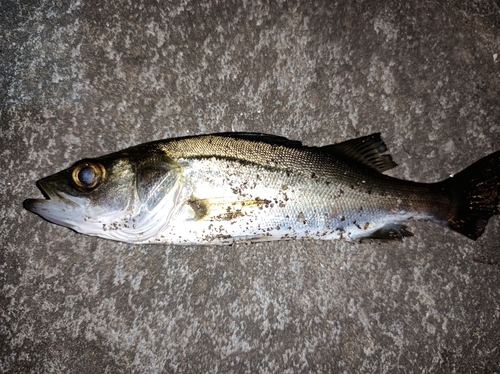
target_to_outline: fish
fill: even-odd
[[[100,157],[83,159],[67,169],[39,180],[37,185],[46,198],[24,200],[24,207],[48,221],[84,234],[133,244],[158,243],[178,245],[224,245],[236,243],[299,239],[338,240],[361,242],[368,240],[399,240],[413,235],[404,223],[410,219],[426,220],[439,224],[474,240],[482,235],[489,219],[499,213],[500,177],[500,151],[488,155],[450,178],[434,183],[422,183],[394,178],[383,173],[396,166],[379,133],[324,146],[306,146],[298,141],[270,134],[234,132],[192,136],[153,141]]]

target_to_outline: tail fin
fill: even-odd
[[[450,211],[448,217],[448,226],[452,229],[474,240],[480,237],[483,233],[490,217],[499,213],[498,209],[500,192],[500,150],[481,159],[454,176],[442,182],[451,194],[452,201]]]

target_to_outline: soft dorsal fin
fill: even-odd
[[[392,160],[390,155],[381,154],[387,151],[387,147],[380,137],[380,133],[375,133],[370,135],[327,146],[321,147],[321,149],[338,156],[342,156],[361,163],[381,173],[398,165]]]
[[[225,132],[221,133],[217,133],[212,135],[228,137],[238,139],[242,139],[262,142],[270,144],[276,144],[293,147],[299,147],[303,145],[300,141],[292,140],[285,137],[280,136],[261,133],[241,132]]]

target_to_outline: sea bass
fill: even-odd
[[[475,240],[483,233],[489,218],[498,213],[500,189],[500,150],[485,157],[449,179],[436,183],[419,183],[393,178],[382,173],[395,165],[378,133],[332,145],[309,147],[283,137],[252,133],[221,133],[162,140],[139,145],[105,156],[82,160],[67,169],[38,181],[38,186],[48,199],[26,199],[24,207],[50,221],[81,233],[129,243],[163,243],[193,245],[223,244],[305,238],[327,240],[341,239],[355,243],[365,239],[399,239],[412,235],[402,222],[411,218],[430,220]]]

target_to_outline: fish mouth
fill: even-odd
[[[28,199],[23,202],[24,208],[40,216],[48,221],[61,225],[69,227],[73,227],[79,216],[84,216],[85,199],[70,195],[55,189],[46,181],[43,179],[37,182],[37,186],[45,197],[45,199]]]

